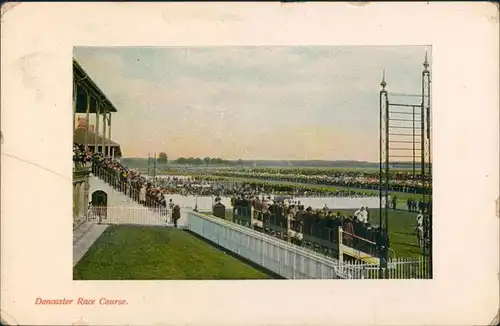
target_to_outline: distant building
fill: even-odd
[[[95,133],[89,129],[89,133],[88,131],[87,136],[88,147],[92,152],[98,152],[103,153],[105,147],[111,148],[109,153],[105,153],[105,154],[113,157],[118,158],[122,156],[121,147],[117,142],[111,141],[100,136],[98,138],[98,146],[97,151],[95,151]],[[85,145],[85,128],[77,128],[74,133],[74,143],[81,145]]]
[[[86,118],[84,117],[78,117],[77,120],[77,125],[76,129],[79,130],[85,130],[86,126]],[[93,124],[89,124],[88,128],[89,132],[94,132],[95,128]]]

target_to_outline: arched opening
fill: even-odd
[[[107,193],[101,190],[97,190],[92,193],[92,205],[94,216],[98,216],[98,217],[106,219],[107,215]]]

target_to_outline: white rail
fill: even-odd
[[[339,266],[338,261],[304,249],[286,242],[239,225],[213,217],[193,212],[188,212],[188,229],[193,232],[232,252],[285,278],[290,279],[325,279],[350,278],[345,268]]]
[[[169,226],[173,225],[171,211],[167,208],[131,207],[125,205],[116,207],[111,206],[101,207],[92,207],[88,212],[88,220],[99,223],[112,224],[130,224],[141,225],[164,226]]]

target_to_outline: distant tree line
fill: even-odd
[[[174,161],[174,163],[184,165],[234,165],[238,162],[226,160],[221,158],[212,158],[208,157],[202,158],[196,157],[191,157],[187,158],[183,157],[180,157]]]
[[[156,160],[158,165],[164,165],[170,163],[184,165],[197,165],[199,166],[204,165],[227,166],[234,166],[242,164],[242,160],[235,160],[231,161],[220,158],[215,158],[207,157],[203,158],[195,157],[179,157],[178,159],[169,161],[167,154],[163,152],[161,152],[157,155]],[[154,156],[149,158],[121,158],[122,163],[131,167],[144,168],[152,165],[154,161]]]
[[[168,157],[166,153],[164,152],[160,152],[157,158],[157,162],[163,164],[167,164],[168,162]]]
[[[372,162],[348,160],[239,160],[238,166],[239,165],[265,167],[316,167],[341,168],[379,168],[379,162]],[[413,164],[412,162],[391,162],[391,168],[396,169],[402,168],[400,169],[412,168]],[[417,161],[416,168],[420,169],[420,164]]]
[[[347,161],[308,160],[292,160],[288,161],[282,160],[227,160],[220,158],[215,158],[205,157],[206,158],[191,157],[187,158],[181,157],[176,160],[170,161],[170,163],[188,165],[207,165],[230,166],[277,167],[307,167],[352,168],[379,168],[379,162]],[[148,166],[148,158],[121,158],[122,163],[128,166],[140,168]],[[408,169],[412,168],[412,162],[395,162],[390,164],[392,169]],[[168,157],[165,152],[160,152],[157,156],[157,164],[161,165],[169,163]],[[420,169],[420,164],[416,163],[416,169]],[[150,159],[150,165],[152,162]]]

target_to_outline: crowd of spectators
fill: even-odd
[[[214,172],[214,175],[225,177],[246,178],[273,181],[279,181],[299,183],[356,188],[370,190],[377,190],[379,187],[379,172],[345,171],[321,171],[321,174],[306,173],[307,170],[296,171],[292,172],[285,169],[267,172],[259,170],[254,170],[250,169],[243,171],[233,171],[223,170]],[[391,173],[389,183],[390,191],[420,194],[423,193],[422,181],[420,175],[407,172],[397,172]]]
[[[291,236],[291,242],[301,245],[306,243],[320,247],[328,247],[338,252],[339,236],[339,227],[342,227],[343,239],[341,243],[372,255],[379,255],[380,251],[389,247],[389,237],[378,228],[370,225],[368,207],[363,207],[349,215],[329,209],[326,205],[321,209],[306,208],[300,201],[288,200],[271,200],[270,197],[241,196],[232,198],[233,214],[238,215],[249,215],[253,208],[253,218],[263,221],[264,230],[266,225],[273,224],[281,229],[290,230],[296,236]],[[284,234],[285,238],[291,235]]]
[[[93,173],[103,179],[117,190],[121,191],[135,201],[147,207],[154,209],[163,209],[159,211],[166,213],[169,209],[171,211],[174,224],[177,225],[177,221],[180,217],[180,206],[173,203],[171,199],[167,202],[165,195],[169,193],[167,189],[155,186],[145,177],[136,171],[125,166],[117,160],[110,157],[105,157],[99,153],[92,156],[92,167]]]
[[[351,189],[331,189],[311,186],[298,184],[281,184],[269,183],[263,180],[247,180],[243,181],[233,181],[232,183],[236,185],[236,187],[230,187],[232,193],[234,194],[235,190],[246,194],[257,195],[264,193],[272,193],[279,196],[283,195],[297,197],[336,197],[351,198],[374,197],[378,196],[378,193],[374,192],[364,192]],[[216,184],[230,184],[222,179],[211,176],[194,176],[193,180],[214,182]]]
[[[422,199],[418,200],[418,201],[412,198],[408,198],[407,201],[406,205],[409,212],[417,212],[425,214],[427,214],[431,211],[432,207],[432,200],[424,201]]]
[[[290,185],[261,184],[257,182],[229,182],[218,179],[207,180],[196,177],[190,177],[168,176],[154,180],[122,164],[117,160],[110,157],[105,157],[100,154],[94,154],[91,158],[94,164],[94,172],[97,173],[97,168],[105,172],[109,182],[117,186],[121,187],[126,194],[135,200],[147,206],[152,206],[167,207],[166,197],[171,194],[189,195],[198,196],[216,196],[233,197],[242,194],[247,198],[257,197],[266,193],[276,196],[309,197],[327,196],[346,197],[362,197],[367,195],[348,190],[328,191],[321,189],[298,188]]]
[[[73,146],[73,163],[75,168],[81,167],[92,162],[92,154],[89,150],[85,151],[85,150],[84,146],[74,143]]]
[[[323,196],[354,197],[367,194],[359,194],[354,191],[344,190],[333,192],[320,189],[298,188],[287,184],[280,185],[255,182],[223,182],[219,179],[211,180],[196,178],[167,177],[153,183],[151,179],[122,164],[117,160],[110,157],[105,157],[101,154],[92,154],[75,144],[73,159],[76,165],[93,162],[93,174],[100,174],[110,184],[143,205],[150,207],[160,207],[172,209],[176,206],[171,199],[167,202],[166,198],[170,194],[209,196],[222,196],[231,197],[232,206],[236,210],[247,207],[252,207],[261,214],[262,219],[271,220],[275,223],[301,234],[316,237],[336,243],[338,239],[338,226],[343,226],[345,242],[357,246],[370,243],[380,243],[380,230],[371,226],[368,216],[368,208],[362,208],[366,213],[366,218],[359,214],[346,215],[330,210],[326,206],[322,209],[307,208],[299,201],[293,200],[294,197],[305,196]],[[432,205],[430,201],[426,203],[408,199],[407,204],[408,210],[424,212],[428,211]],[[273,193],[276,198],[273,202],[269,196],[263,196],[264,193]],[[289,196],[282,200],[276,200],[277,196]],[[391,204],[395,206],[396,197]]]

